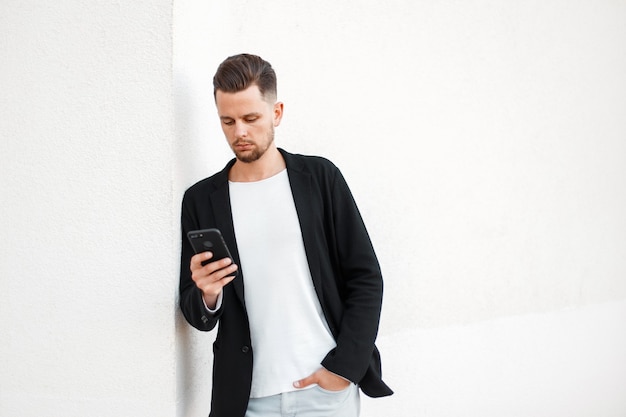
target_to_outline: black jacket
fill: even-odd
[[[374,344],[378,329],[382,301],[383,283],[380,268],[367,232],[352,195],[340,171],[329,161],[323,158],[290,154],[280,149],[286,163],[289,180],[301,228],[307,258],[316,293],[329,326],[338,346],[328,353],[321,363],[325,368],[358,384],[365,394],[372,397],[391,395],[392,391],[381,379],[380,355]],[[185,235],[190,230],[213,228],[220,229],[236,264],[240,265],[229,201],[228,172],[236,160],[231,160],[223,170],[189,188],[184,195],[182,210],[182,245],[180,287],[180,307],[187,321],[198,330],[209,331],[219,322],[218,334],[213,347],[214,357],[211,417],[244,417],[250,392],[253,355],[244,298],[244,271],[231,283],[224,288],[222,307],[214,316],[206,313],[200,291],[191,279],[189,267],[193,251]]]

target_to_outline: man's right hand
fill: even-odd
[[[192,256],[190,264],[191,276],[197,287],[202,291],[205,304],[211,309],[215,309],[218,297],[224,286],[231,282],[236,277],[232,276],[226,276],[237,270],[237,265],[232,263],[232,260],[228,258],[221,259],[202,266],[202,262],[209,260],[213,257],[213,253],[208,251]]]

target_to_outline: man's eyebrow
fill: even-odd
[[[246,114],[241,117],[243,119],[253,117],[259,117],[263,114],[259,112],[252,112],[247,114]],[[219,118],[222,120],[228,120],[226,119],[232,120],[236,119],[235,118],[231,116],[220,116]]]

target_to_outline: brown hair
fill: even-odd
[[[239,54],[228,58],[220,64],[213,79],[214,93],[214,99],[218,90],[229,93],[234,93],[244,90],[253,85],[257,85],[261,94],[264,99],[276,99],[277,93],[277,86],[276,75],[270,63],[255,55],[249,54]]]

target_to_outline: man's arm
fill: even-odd
[[[337,168],[331,188],[332,213],[335,232],[333,238],[340,278],[343,314],[336,337],[337,347],[330,352],[322,362],[323,366],[330,371],[358,383],[367,371],[373,352],[378,329],[382,304],[383,282],[381,270],[367,231],[355,201],[344,178]]]

